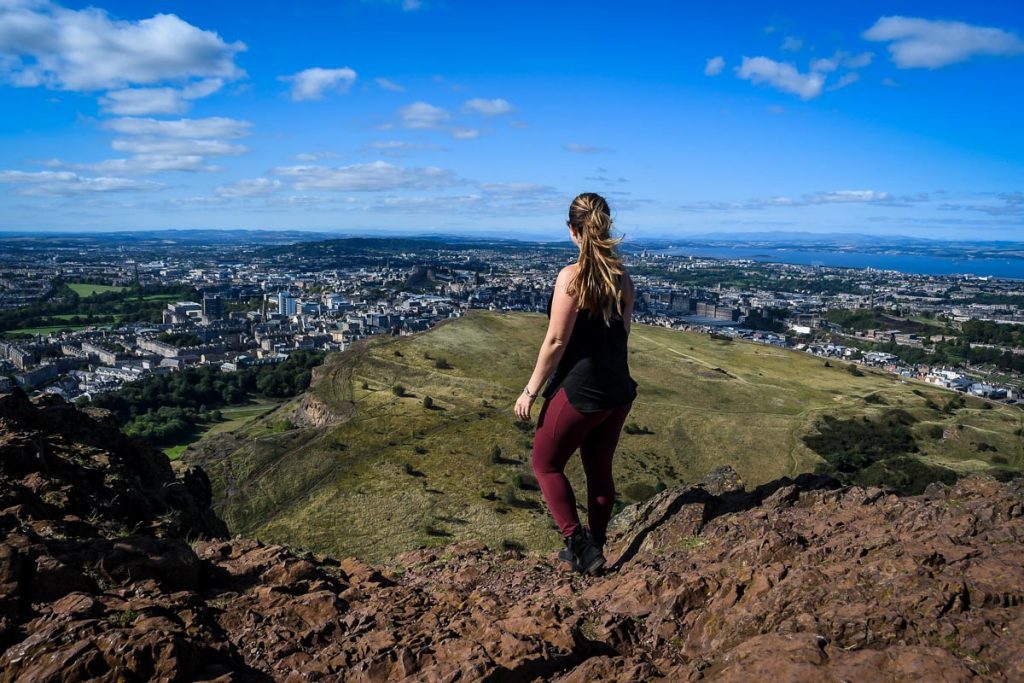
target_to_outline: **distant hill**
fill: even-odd
[[[317,368],[309,393],[238,432],[200,441],[185,452],[184,461],[204,466],[213,484],[215,508],[234,532],[377,561],[404,550],[466,539],[538,549],[554,548],[559,541],[528,464],[533,430],[543,399],[537,400],[530,425],[515,420],[510,409],[531,372],[547,320],[542,314],[473,310],[414,336],[364,339]],[[866,369],[856,377],[844,365],[790,350],[635,324],[630,337],[630,365],[640,391],[617,450],[614,475],[622,504],[646,500],[660,488],[699,480],[717,466],[730,465],[751,485],[817,470],[860,483],[885,485],[916,493],[932,480],[952,481],[958,475],[979,471],[1005,477],[1024,468],[1024,410],[1005,406],[986,408],[983,400],[968,397],[964,405],[947,405],[954,393]],[[578,493],[586,489],[577,456],[566,471]],[[393,392],[400,383],[406,390],[401,398]]]

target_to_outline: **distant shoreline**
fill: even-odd
[[[818,265],[830,267],[889,270],[918,275],[968,275],[1003,279],[1024,280],[1024,259],[1014,258],[954,258],[942,256],[910,254],[882,254],[853,251],[830,251],[796,248],[798,247],[772,248],[763,246],[753,247],[687,247],[650,249],[651,252],[677,256],[692,255],[696,257],[749,259],[760,262],[783,263],[799,265]]]

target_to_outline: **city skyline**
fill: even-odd
[[[636,237],[668,237],[721,232],[792,231],[1010,240],[1024,227],[1024,147],[1018,120],[1024,98],[1016,84],[1024,72],[1023,9],[1013,2],[967,7],[946,3],[862,4],[855,8],[764,8],[740,2],[713,10],[653,2],[624,12],[613,4],[496,6],[457,2],[362,0],[332,6],[259,4],[243,14],[231,7],[194,3],[64,3],[11,0],[0,4],[0,91],[6,114],[0,131],[0,230],[36,231],[255,228],[410,234],[418,231],[555,239],[565,231],[562,217],[572,196],[587,189],[607,194],[621,231]]]

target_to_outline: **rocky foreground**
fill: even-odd
[[[108,417],[76,410],[60,401],[32,404],[21,392],[0,397],[0,681],[149,680],[264,681],[276,680],[427,681],[720,681],[1024,680],[1024,482],[1003,483],[974,477],[906,499],[873,489],[841,488],[825,477],[782,480],[747,493],[735,473],[721,469],[699,486],[673,488],[615,518],[608,557],[618,559],[601,578],[570,575],[550,556],[491,550],[473,541],[403,554],[396,570],[290,550],[248,539],[232,538],[210,509],[210,487],[201,469],[175,473],[164,457],[121,435]]]

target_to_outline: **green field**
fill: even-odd
[[[464,317],[444,321],[431,330],[411,336],[368,339],[329,359],[315,371],[310,393],[228,435],[207,437],[184,457],[206,467],[215,488],[215,505],[234,533],[380,562],[401,550],[473,537],[498,547],[506,539],[533,549],[553,549],[559,542],[540,492],[520,489],[510,504],[501,497],[517,473],[528,475],[533,425],[523,431],[512,414],[513,403],[530,375],[547,320],[542,314],[469,310]],[[954,393],[867,369],[860,378],[849,373],[841,363],[825,368],[823,360],[800,352],[645,325],[632,326],[629,367],[640,388],[629,422],[648,428],[653,434],[622,434],[613,470],[622,503],[647,498],[658,484],[693,482],[718,465],[729,464],[751,485],[821,468],[823,459],[803,443],[823,415],[860,420],[898,407],[914,417],[919,461],[963,472],[1021,470],[1024,465],[1024,440],[1014,432],[1024,426],[1024,410],[1000,405],[985,410],[978,398],[949,415],[932,406],[945,404]],[[585,505],[583,472],[577,456],[566,469],[581,505]],[[489,456],[495,444],[503,450],[500,462],[492,463]],[[409,394],[398,398],[391,389],[400,382]],[[436,369],[437,357],[444,357],[453,368]],[[436,409],[423,408],[423,396],[431,396]],[[541,398],[533,408],[534,424],[543,402]],[[493,491],[498,500],[481,497]]]
[[[69,330],[74,331],[84,329],[91,325],[74,325],[68,324],[66,325],[47,326],[28,328],[21,328],[0,333],[0,335],[12,336],[21,335],[46,335],[64,330]]]
[[[189,439],[181,443],[164,449],[164,453],[172,460],[176,460],[193,444],[207,436],[232,432],[245,426],[255,419],[266,415],[282,404],[283,400],[261,399],[250,404],[219,409],[224,419],[218,422],[206,423]]]
[[[79,283],[68,283],[68,287],[81,297],[86,298],[97,294],[111,292],[117,292],[124,291],[127,287],[106,285]]]

